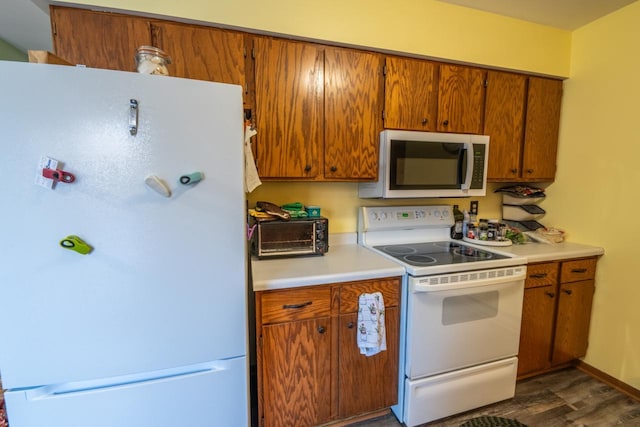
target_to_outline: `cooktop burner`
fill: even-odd
[[[435,242],[386,245],[374,246],[374,248],[401,261],[413,266],[429,266],[453,264],[503,259],[510,258],[506,256],[453,241],[439,241]]]

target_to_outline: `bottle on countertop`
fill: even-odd
[[[454,225],[451,228],[450,235],[452,239],[462,239],[463,235],[463,227],[464,215],[459,209],[458,205],[454,205],[453,208]]]

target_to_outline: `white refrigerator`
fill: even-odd
[[[0,61],[0,178],[2,247],[0,256],[0,375],[4,389],[10,427],[179,427],[245,426],[249,424],[247,341],[247,285],[242,92],[239,86],[152,75],[73,67]]]

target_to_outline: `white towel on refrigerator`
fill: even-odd
[[[385,315],[384,300],[381,292],[365,293],[359,296],[358,322],[357,343],[361,354],[368,356],[372,356],[387,349],[386,344]]]
[[[245,192],[251,192],[261,184],[261,181],[258,174],[250,142],[251,137],[257,134],[257,131],[249,125],[245,125],[244,145],[245,165]]]

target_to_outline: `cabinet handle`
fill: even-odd
[[[347,328],[352,329],[354,327],[354,323],[353,322],[350,322],[347,324]]]
[[[448,126],[449,122],[449,120],[444,120],[442,123],[443,126]]]
[[[587,272],[587,269],[585,268],[575,268],[577,269],[572,269],[571,272],[574,273],[583,273]]]
[[[562,292],[567,293],[565,294],[570,295],[572,294],[572,290],[568,289],[562,289]]]
[[[312,304],[312,301],[308,301],[303,303],[297,304],[283,305],[282,309],[298,309],[303,308]]]
[[[324,334],[326,332],[326,328],[322,326],[321,326],[317,328],[317,330],[320,334]]]
[[[548,273],[535,273],[537,274],[532,274],[528,277],[535,279],[539,279],[547,277]]]
[[[551,298],[554,298],[555,297],[555,293],[551,292],[545,292],[545,296],[546,295]]]
[[[526,172],[530,174],[531,174],[535,171],[532,169],[527,169]]]
[[[337,167],[335,166],[331,166],[330,168],[331,172],[335,172],[337,171]]]
[[[306,165],[304,169],[305,172],[310,172],[312,167],[310,166],[312,165]]]
[[[427,118],[423,118],[421,122],[423,124],[421,125],[425,125],[428,124],[428,120]]]
[[[516,172],[517,174],[518,170],[517,168],[513,168],[512,167],[511,172],[515,174]]]

